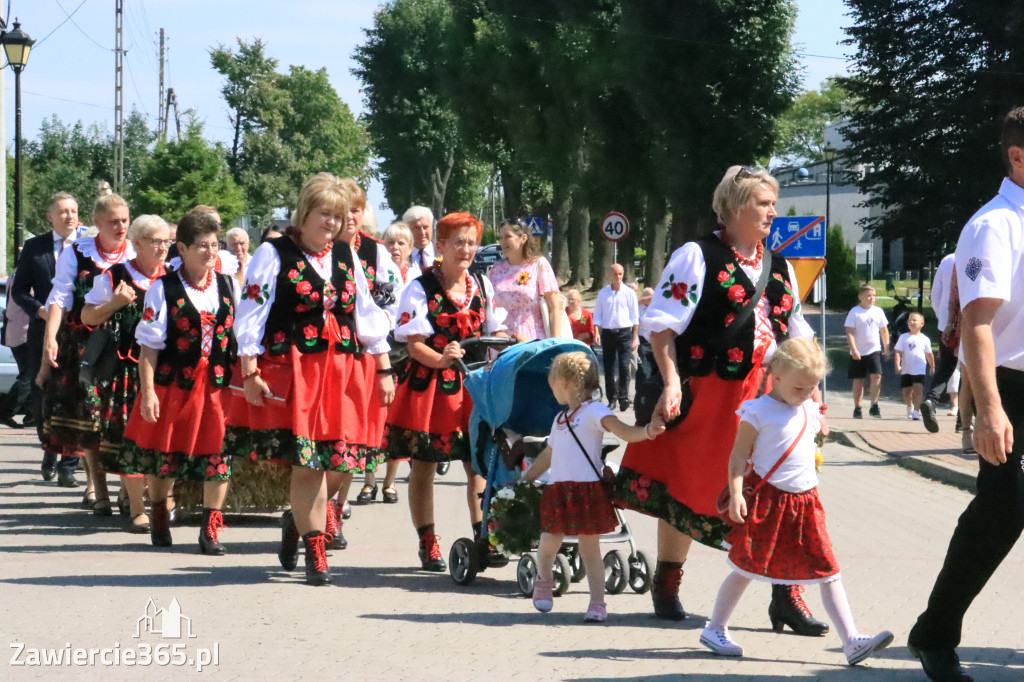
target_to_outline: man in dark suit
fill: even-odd
[[[57,257],[79,237],[78,205],[74,197],[66,192],[59,192],[51,198],[47,214],[52,230],[28,240],[24,245],[19,258],[15,281],[9,297],[30,317],[27,340],[30,377],[35,378],[42,364],[42,353],[47,313],[46,304],[52,285]],[[31,409],[44,450],[42,473],[44,480],[50,480],[57,474],[59,486],[76,488],[79,484],[74,475],[80,458],[76,455],[52,450],[43,437],[42,403],[45,398],[40,387],[32,382]]]

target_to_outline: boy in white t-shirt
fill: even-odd
[[[861,402],[864,390],[864,379],[869,377],[869,385],[871,405],[869,413],[872,417],[881,418],[878,402],[881,389],[882,359],[889,359],[889,342],[888,321],[883,311],[874,305],[876,296],[875,288],[869,284],[863,284],[860,289],[858,297],[860,304],[851,309],[844,324],[847,339],[852,360],[849,368],[848,377],[853,380],[854,418],[862,418]]]
[[[926,374],[934,374],[935,362],[930,339],[921,333],[925,321],[922,313],[914,312],[908,316],[909,332],[902,334],[895,345],[895,357],[894,361],[896,373],[901,374],[901,388],[909,419],[921,420],[920,408],[923,397],[923,385]]]

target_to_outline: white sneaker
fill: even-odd
[[[720,629],[722,630],[710,628],[710,623],[707,623],[700,637],[700,642],[715,654],[720,656],[741,657],[743,654],[743,649],[730,637],[727,627]]]
[[[911,417],[914,420],[920,420],[922,419],[921,412],[917,410],[913,410]]]
[[[907,412],[907,419],[910,420],[914,419],[914,412],[912,409],[908,409]]]
[[[885,648],[894,640],[894,634],[887,630],[874,635],[854,635],[844,647],[844,652],[848,661],[849,665],[855,665],[868,657]]]

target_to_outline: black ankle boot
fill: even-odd
[[[150,530],[152,545],[158,547],[168,547],[172,546],[172,539],[169,524],[168,513],[165,500],[161,502],[153,502],[152,507]]]
[[[207,555],[222,555],[226,553],[225,547],[219,542],[218,533],[219,529],[224,528],[222,512],[220,510],[204,508],[203,513],[203,518],[199,534],[199,545],[201,553]]]
[[[326,524],[325,533],[328,537],[327,541],[329,549],[337,549],[342,550],[347,548],[347,541],[344,537],[342,531],[343,522],[341,521],[337,503],[333,500],[328,500],[327,507]]]
[[[421,569],[430,572],[443,572],[447,570],[447,566],[441,555],[439,544],[440,537],[435,534],[431,529],[421,535],[420,539],[419,556],[421,563]]]
[[[772,585],[772,597],[769,607],[769,616],[772,627],[775,632],[782,632],[784,625],[788,625],[796,634],[804,636],[821,636],[829,632],[829,625],[813,617],[802,597],[803,585]]]
[[[307,585],[318,586],[331,584],[329,569],[326,558],[326,535],[320,531],[312,531],[303,536],[305,548],[305,559],[306,579]]]
[[[297,565],[298,546],[299,536],[296,528],[291,509],[284,512],[281,518],[281,545],[278,555],[280,563],[284,569],[290,571],[295,569]]]
[[[682,567],[683,562],[658,561],[652,583],[651,593],[655,614],[658,618],[677,621],[685,619],[686,615],[678,596],[683,571]]]

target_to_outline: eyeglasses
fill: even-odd
[[[174,240],[169,239],[165,240],[157,238],[146,238],[142,240],[146,242],[152,246],[157,249],[162,248],[169,249],[174,242]]]
[[[739,183],[740,180],[745,179],[756,178],[760,170],[754,167],[745,165],[740,167],[739,171],[735,174],[733,179],[734,183]]]
[[[475,240],[461,238],[453,239],[445,240],[449,245],[456,249],[469,248],[477,248],[480,243]]]
[[[219,251],[219,242],[210,242],[212,243],[194,244],[190,245],[189,244],[190,248],[194,248],[200,251],[210,252],[212,251],[214,252]]]

